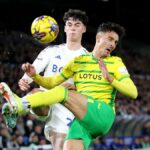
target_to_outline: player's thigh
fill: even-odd
[[[62,150],[63,148],[64,142],[66,135],[67,134],[55,132],[53,131],[49,131],[50,136],[49,134],[51,145],[52,143],[53,150]]]
[[[76,140],[72,139],[70,140],[66,140],[64,144],[63,150],[85,150],[82,140]]]
[[[86,96],[79,93],[75,91],[68,91],[68,97],[64,104],[64,106],[68,108],[76,117],[76,118],[81,119],[83,118],[86,113],[87,109],[87,102],[88,100]]]

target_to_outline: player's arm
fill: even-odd
[[[124,78],[121,80],[113,79],[115,78],[111,77],[108,71],[106,66],[102,60],[100,60],[99,63],[99,65],[101,69],[103,77],[109,82],[110,82],[113,87],[118,91],[124,95],[134,99],[136,99],[138,94],[137,89],[135,85],[129,76],[126,76],[126,78]]]
[[[138,95],[137,89],[132,80],[130,79],[132,78],[127,78],[125,79],[124,79],[120,81],[119,81],[115,79],[114,78],[113,82],[110,84],[115,88],[121,93],[124,95],[125,95],[134,99],[136,99]]]
[[[57,74],[50,77],[44,77],[36,73],[36,71],[33,65],[32,65],[28,63],[22,65],[22,70],[30,77],[39,85],[45,88],[50,89],[62,83],[71,77],[72,77],[73,73],[74,72],[70,69],[73,67],[71,67],[73,62],[75,61],[73,60],[74,61],[69,61],[71,62],[64,66],[64,67],[61,71],[61,72]]]
[[[33,64],[35,68],[37,73],[43,72],[50,60],[50,58],[49,58],[52,54],[54,52],[54,48],[46,47],[48,48],[46,48],[40,52],[36,59],[34,60]],[[29,84],[33,82],[32,78],[31,78],[25,73],[21,79],[19,80],[18,84],[21,90],[25,91],[29,89],[30,87],[30,85]]]
[[[58,85],[59,85],[65,81],[65,78],[63,76],[62,77],[60,73],[57,74],[50,77],[45,77],[38,74],[36,74],[31,78],[35,81],[34,82],[43,87],[47,89],[50,89]]]

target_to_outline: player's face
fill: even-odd
[[[69,18],[66,22],[64,31],[66,32],[67,39],[69,39],[71,41],[76,41],[81,40],[82,36],[83,33],[86,32],[86,28],[83,23],[79,20],[74,20],[73,18]]]
[[[100,32],[102,33],[98,33],[96,39],[96,43],[99,48],[98,48],[100,56],[102,57],[106,57],[110,55],[112,51],[116,48],[117,44],[118,44],[119,38],[118,34],[117,34],[114,32]]]

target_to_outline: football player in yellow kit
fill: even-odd
[[[114,50],[124,34],[125,31],[123,27],[115,23],[109,22],[107,23],[102,23],[99,27],[97,31],[96,38],[96,43],[92,52],[92,53],[83,55],[75,58],[71,61],[56,75],[49,77],[43,77],[36,73],[35,69],[31,64],[27,63],[22,65],[22,69],[37,83],[42,86],[50,90],[43,92],[39,92],[35,94],[27,96],[20,102],[20,98],[14,95],[6,84],[1,84],[1,88],[0,88],[3,93],[8,93],[10,101],[14,104],[13,107],[8,103],[3,104],[3,112],[7,121],[12,120],[12,118],[16,121],[17,116],[25,112],[29,111],[30,108],[41,106],[48,106],[55,103],[61,103],[71,111],[75,116],[68,133],[66,139],[64,146],[64,150],[74,150],[78,149],[83,150],[87,150],[90,143],[92,139],[98,136],[105,135],[110,129],[114,121],[115,115],[115,97],[117,91],[135,100],[138,94],[136,87],[131,79],[129,74],[121,58],[119,57],[109,55]],[[66,80],[71,77],[73,77],[76,87],[77,91],[68,90],[60,84]],[[5,110],[9,110],[9,113],[5,113]]]

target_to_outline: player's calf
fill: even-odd
[[[38,107],[32,108],[32,111],[30,111],[38,117],[39,116],[40,117],[44,116],[44,117],[48,116],[49,112],[49,106],[42,106]],[[42,90],[38,88],[34,88],[32,91],[31,90],[29,94],[32,94],[43,91],[44,90]],[[37,117],[37,119],[38,119],[38,118]]]

